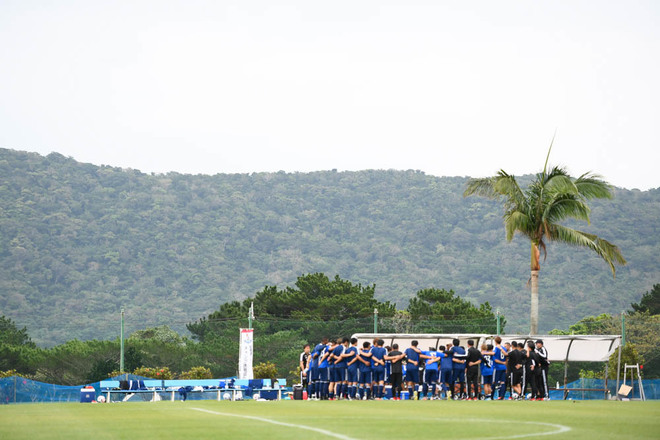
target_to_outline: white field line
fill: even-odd
[[[258,421],[286,427],[307,430],[315,432],[342,440],[357,440],[347,436],[322,429],[309,426],[282,422],[260,417],[217,412],[200,408],[190,408],[190,409],[215,415],[227,417],[234,417]]]
[[[277,421],[270,419],[254,416],[225,413],[198,408],[190,408],[190,409],[210,414],[227,417],[234,417],[258,421],[286,427],[307,430],[315,432],[342,440],[356,440],[356,439],[340,434],[314,427]],[[554,430],[542,432],[534,431],[526,433],[496,437],[485,437],[475,438],[471,440],[505,440],[561,434],[572,430],[571,428],[563,425],[545,422],[529,421],[517,421],[516,423],[554,428]],[[510,420],[470,418],[467,420],[462,420],[463,423],[469,423],[473,422],[482,423],[493,423],[497,424],[504,423],[510,423]],[[433,418],[433,420],[458,422],[460,420],[444,418]]]

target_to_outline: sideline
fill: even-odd
[[[289,423],[276,421],[270,419],[252,416],[218,412],[199,408],[193,408],[190,409],[215,415],[230,417],[236,417],[246,419],[254,420],[266,423],[288,427],[312,431],[328,436],[343,440],[358,440],[347,436],[322,429],[308,426]]]

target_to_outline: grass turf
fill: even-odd
[[[251,439],[255,438],[280,439],[321,439],[364,440],[369,439],[437,437],[444,439],[505,439],[528,438],[562,439],[566,438],[619,439],[623,438],[660,439],[660,402],[555,401],[545,402],[463,402],[445,401],[321,402],[291,401],[269,402],[190,401],[186,402],[160,402],[97,404],[64,403],[7,405],[0,408],[0,439],[151,439],[212,438]]]

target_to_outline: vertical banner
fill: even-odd
[[[246,329],[240,328],[240,335],[239,359],[238,372],[238,379],[253,379],[253,329]]]

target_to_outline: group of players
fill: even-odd
[[[300,356],[301,382],[311,400],[381,400],[385,398],[386,384],[391,386],[391,400],[401,400],[401,391],[407,388],[409,399],[504,400],[508,387],[510,399],[549,400],[547,377],[549,363],[547,351],[542,340],[504,343],[498,335],[493,339],[494,344],[484,344],[477,350],[472,339],[467,341],[467,349],[455,338],[451,344],[421,351],[416,340],[411,341],[411,346],[401,352],[397,343],[385,348],[383,339],[374,339],[373,343],[365,342],[359,348],[357,338],[346,338],[330,341],[325,338],[313,349],[307,344]]]

